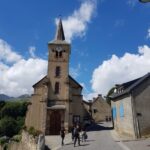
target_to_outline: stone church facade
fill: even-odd
[[[32,96],[31,101],[31,105],[29,105],[26,117],[25,123],[27,128],[34,127],[35,129],[40,131],[47,135],[55,135],[59,134],[61,127],[64,127],[67,132],[70,129],[74,123],[82,123],[84,118],[85,110],[82,103],[82,86],[69,75],[69,61],[71,50],[71,45],[65,41],[65,37],[62,22],[60,18],[57,28],[55,39],[48,43],[49,56],[48,59],[48,72],[46,76],[37,83],[33,85],[34,90],[34,94]]]

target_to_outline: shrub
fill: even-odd
[[[23,102],[18,101],[14,102],[8,102],[4,105],[0,111],[0,114],[1,118],[7,116],[13,117],[13,118],[17,119],[18,116],[23,117],[25,116],[27,109],[28,102],[27,104],[27,102]]]
[[[8,144],[9,138],[5,136],[3,137],[1,137],[0,140],[0,145],[2,145],[2,146],[6,144],[7,142]]]
[[[0,101],[0,110],[5,106],[6,102],[4,101]]]
[[[15,134],[19,134],[23,128],[25,120],[25,116],[29,102],[25,101],[16,101],[10,102],[11,101],[7,102],[0,102],[0,136],[6,136],[4,135],[11,137],[15,135]]]
[[[6,136],[11,137],[16,134],[17,134],[19,130],[17,124],[17,122],[15,121],[16,120],[10,117],[5,117],[1,119],[0,122],[0,136]]]
[[[34,137],[38,136],[41,132],[37,130],[33,127],[30,127],[28,130],[28,132],[29,134],[34,136]]]
[[[8,143],[5,144],[3,149],[6,150],[8,150]]]
[[[16,142],[20,142],[22,137],[21,135],[17,135],[13,136],[11,140],[15,141]]]
[[[19,130],[22,130],[24,126],[25,118],[26,117],[17,117],[17,120],[16,120]]]

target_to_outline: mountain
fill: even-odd
[[[31,97],[31,96],[27,94],[23,94],[25,95],[22,95],[16,98],[22,99],[23,97],[23,99],[27,98],[27,99]]]
[[[14,98],[15,97],[11,97],[9,96],[4,94],[0,94],[0,101],[6,101]]]
[[[9,101],[14,100],[28,100],[32,97],[30,95],[26,94],[16,97],[11,97],[7,95],[3,94],[0,94],[0,101],[7,101],[11,100]]]

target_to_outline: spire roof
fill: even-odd
[[[57,26],[56,34],[55,39],[56,40],[64,41],[65,39],[65,37],[63,27],[61,18],[60,17],[59,22]]]

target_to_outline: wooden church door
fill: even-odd
[[[59,111],[53,111],[50,116],[50,134],[53,135],[59,135],[60,134],[61,126],[61,115]]]

